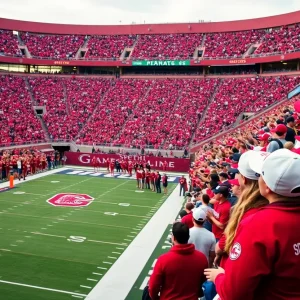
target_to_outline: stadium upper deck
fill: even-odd
[[[237,65],[298,59],[300,50],[300,11],[291,13],[256,19],[237,21],[188,24],[158,24],[98,26],[84,25],[69,25],[38,23],[4,19],[0,19],[0,62],[46,65],[95,66],[141,66],[152,64],[146,61],[161,61],[153,64],[165,66],[174,65]]]

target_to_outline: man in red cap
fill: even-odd
[[[272,140],[269,144],[266,151],[271,153],[279,149],[285,148],[284,147],[284,145],[287,141],[285,139],[287,132],[287,127],[283,124],[278,124],[272,131],[271,129],[272,136]]]

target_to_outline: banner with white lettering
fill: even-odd
[[[166,171],[175,172],[188,172],[190,164],[190,159],[177,158],[157,157],[152,156],[132,155],[126,156],[128,155],[116,154],[95,154],[87,153],[69,152],[65,152],[67,159],[66,164],[71,165],[83,166],[87,166],[92,167],[92,160],[95,155],[97,161],[100,165],[100,167],[107,167],[107,161],[112,159],[117,160],[129,160],[129,159],[133,162],[149,162],[151,169],[160,170],[164,170],[164,164],[166,164]]]

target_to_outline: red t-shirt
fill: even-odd
[[[214,216],[219,222],[223,224],[227,224],[228,220],[229,220],[231,205],[229,201],[227,200],[222,203],[216,202],[214,205],[214,209],[216,213]],[[221,238],[224,231],[224,229],[221,229],[218,227],[213,223],[212,226],[212,231],[217,239],[219,239]]]
[[[194,227],[193,220],[193,216],[191,211],[190,213],[185,216],[181,219],[181,222],[185,224],[190,228]]]

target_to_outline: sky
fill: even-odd
[[[0,0],[0,17],[4,18],[51,23],[72,24],[96,24],[101,25],[124,24],[140,24],[144,23],[148,24],[159,23],[178,23],[199,22],[200,20],[213,22],[254,18],[281,14],[290,12],[300,10],[300,1],[298,0],[199,0],[106,0]]]

